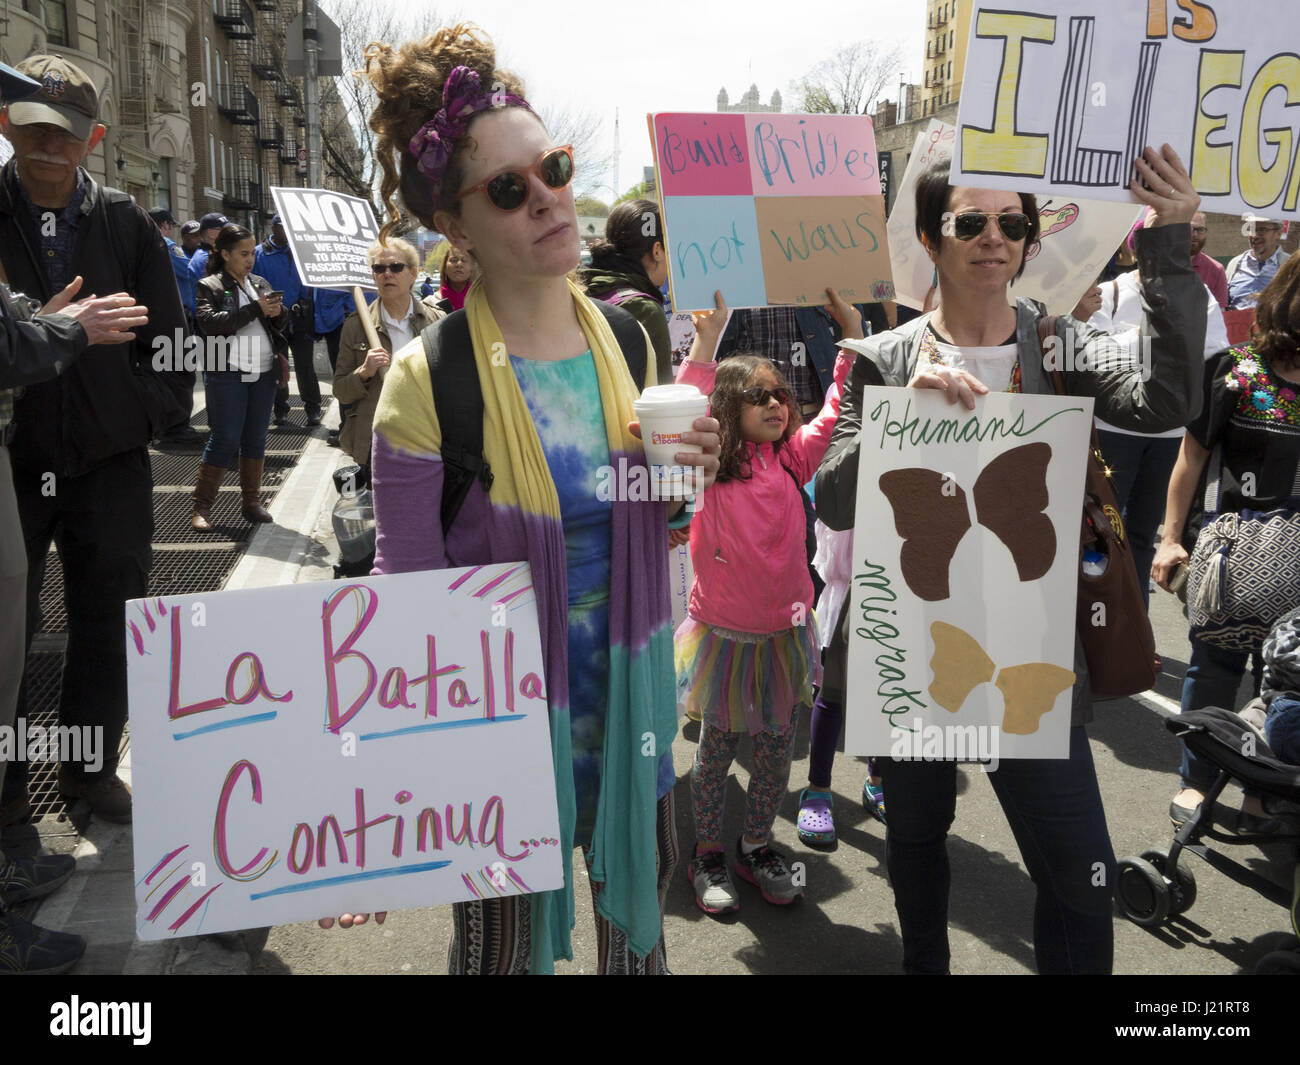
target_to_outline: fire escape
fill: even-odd
[[[215,21],[235,44],[231,54],[231,81],[218,86],[217,98],[219,112],[238,128],[235,146],[236,157],[234,178],[223,199],[223,209],[229,212],[238,211],[261,212],[263,185],[259,163],[261,111],[260,102],[253,88],[252,43],[257,38],[254,10],[245,0],[215,0]]]

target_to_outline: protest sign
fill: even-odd
[[[1144,209],[1131,203],[1118,203],[1052,196],[1038,198],[1040,231],[1038,243],[1027,248],[1025,272],[1011,289],[1011,296],[1040,300],[1051,314],[1068,314],[1092,285]],[[898,302],[920,311],[936,279],[933,264],[915,236],[915,187],[920,174],[935,160],[952,158],[956,128],[932,119],[927,129],[917,137],[888,225],[890,250]]]
[[[774,304],[823,305],[830,286],[852,303],[892,298],[884,208],[871,120],[865,116],[710,113],[674,113],[649,116],[668,252],[672,304],[676,311],[713,309],[715,290],[720,290],[729,307],[740,308]]]
[[[376,289],[373,274],[366,260],[366,250],[377,237],[379,229],[370,206],[365,200],[324,189],[288,188],[272,187],[271,192],[290,242],[290,246],[302,283],[311,287]]]
[[[1133,199],[1127,185],[1136,176],[1132,160],[1147,146],[1173,145],[1208,211],[1296,217],[1300,188],[1296,103],[1300,96],[1300,56],[1278,46],[1295,39],[1293,9],[1262,0],[1205,3],[1189,0],[1099,4],[1094,0],[1000,0],[974,6],[960,103],[955,184],[1120,201]]]
[[[490,898],[559,888],[563,877],[546,696],[535,600],[526,562],[454,570],[132,601],[126,608],[135,819],[136,932],[144,940],[279,924],[324,916]]]
[[[990,393],[970,412],[935,391],[869,387],[863,393],[863,422],[849,601],[850,636],[846,698],[845,753],[906,758],[1067,758],[1074,657],[1081,501],[1093,406],[1092,398]]]

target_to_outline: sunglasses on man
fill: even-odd
[[[1028,234],[1030,222],[1029,216],[1021,212],[988,213],[984,212],[963,212],[956,215],[953,221],[953,234],[958,241],[968,242],[980,236],[985,230],[989,219],[996,219],[999,228],[1007,240],[1017,242],[1025,239]]]
[[[524,206],[528,202],[531,177],[536,174],[546,186],[554,191],[560,191],[570,184],[574,175],[573,145],[566,145],[545,151],[532,166],[522,170],[506,170],[458,194],[457,200],[463,200],[482,189],[492,205],[503,212],[512,212]]]

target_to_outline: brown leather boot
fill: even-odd
[[[273,521],[272,516],[261,504],[259,495],[264,458],[251,459],[240,456],[239,471],[242,499],[242,513],[244,518],[251,523],[268,523]]]
[[[213,528],[210,521],[210,512],[225,472],[224,468],[201,462],[195,489],[192,494],[193,506],[191,525],[194,530],[201,532],[211,532]]]

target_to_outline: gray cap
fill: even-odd
[[[82,141],[88,140],[98,117],[98,94],[91,79],[83,70],[60,55],[33,55],[18,64],[15,70],[36,80],[40,89],[25,99],[9,106],[9,117],[13,123],[21,125],[47,123],[60,127]]]

